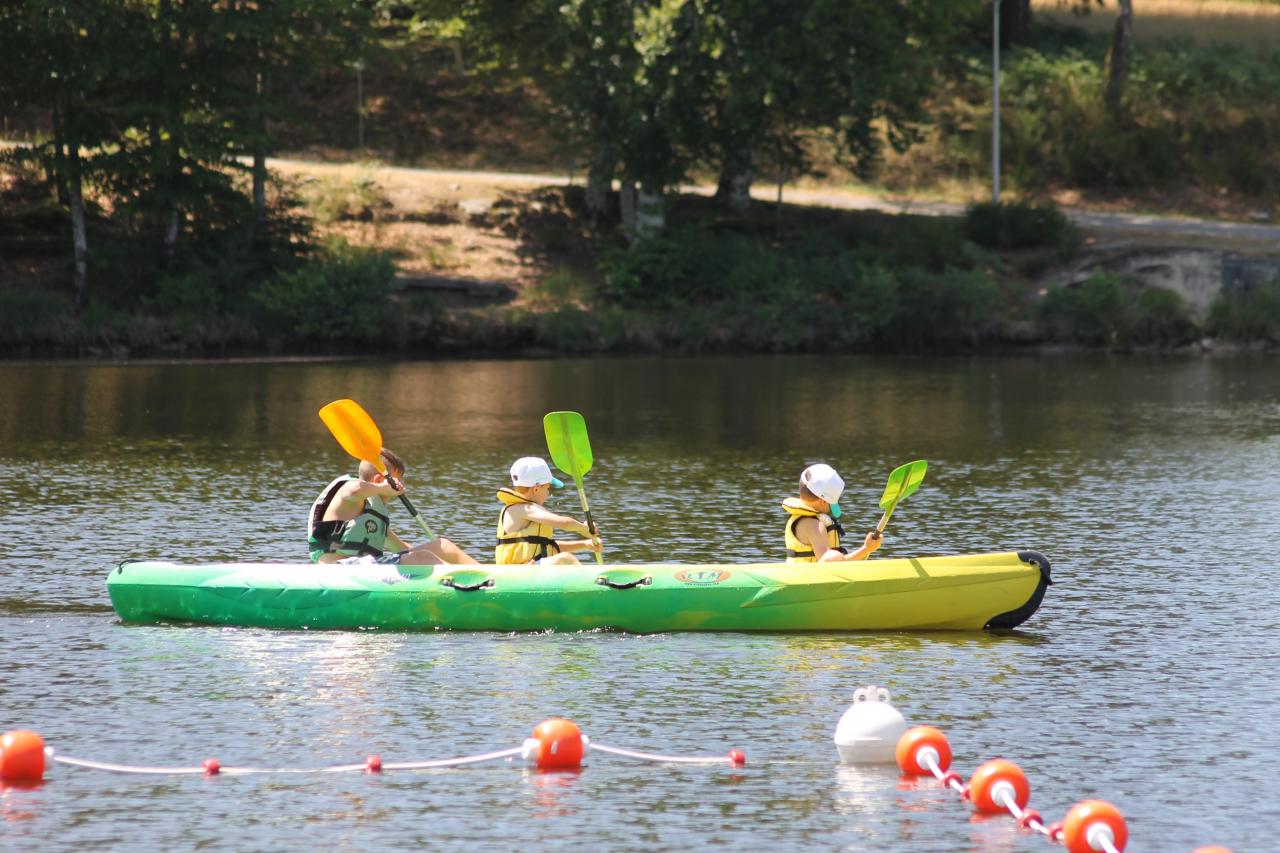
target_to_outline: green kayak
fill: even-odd
[[[710,631],[972,630],[1016,627],[1037,611],[1050,580],[1050,562],[1036,551],[893,559],[831,564],[637,565],[615,566],[409,566],[265,563],[182,565],[166,562],[128,561],[113,569],[106,584],[115,610],[126,624],[197,623],[288,629],[340,629],[525,631],[611,629],[631,632]]]

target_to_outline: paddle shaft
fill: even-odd
[[[399,496],[399,498],[405,508],[431,540],[437,538],[422,518],[414,505],[403,491]],[[388,474],[387,477],[389,483],[397,486],[402,485]]]
[[[584,489],[579,478],[575,478],[575,483],[578,492],[588,528],[593,544],[598,541],[597,532],[588,504]],[[596,560],[599,565],[603,565],[603,554],[599,551],[594,551]]]
[[[568,471],[573,477],[575,485],[585,517],[590,537],[594,545],[598,541],[597,530],[593,521],[579,470],[578,460],[573,450],[573,446],[567,423],[560,421],[564,444],[564,451],[568,456],[569,465]],[[598,565],[603,565],[603,555],[599,550],[593,550]]]

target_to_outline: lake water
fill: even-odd
[[[1031,805],[1052,821],[1086,797],[1109,799],[1128,817],[1131,851],[1185,851],[1213,842],[1250,852],[1276,850],[1280,635],[1280,373],[1274,360],[1052,358],[911,360],[775,358],[740,359],[600,359],[568,361],[102,365],[0,365],[0,524],[7,540],[0,580],[0,729],[33,728],[63,755],[136,765],[321,767],[379,756],[391,763],[517,747],[545,717],[566,715],[602,744],[676,754],[748,753],[746,768],[656,766],[596,753],[581,774],[539,774],[502,761],[447,771],[148,778],[53,764],[42,788],[0,792],[0,847],[255,850],[411,848],[598,850],[703,848],[964,851],[1054,849],[1006,817],[980,820],[935,782],[903,783],[894,769],[841,767],[830,737],[856,686],[886,685],[909,722],[937,725],[949,735],[962,776],[997,755],[1017,761],[1032,783]],[[828,461],[846,477],[846,527],[871,527],[888,470],[914,458],[929,459],[929,478],[895,513],[881,557],[1035,548],[1052,559],[1054,582],[1040,611],[1017,632],[814,635],[428,634],[278,632],[204,627],[124,627],[113,616],[103,582],[118,560],[142,556],[188,561],[303,559],[305,512],[322,485],[352,467],[315,415],[322,404],[343,396],[360,400],[410,466],[407,485],[430,525],[478,556],[490,555],[499,488],[514,457],[545,452],[539,419],[549,409],[583,411],[597,462],[585,482],[611,561],[740,562],[781,555],[782,500],[807,462]],[[552,502],[576,515],[572,489]]]

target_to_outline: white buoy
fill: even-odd
[[[834,741],[843,763],[894,763],[897,743],[907,728],[904,718],[889,702],[890,694],[886,688],[871,685],[854,691],[853,705],[843,714],[836,727]]]

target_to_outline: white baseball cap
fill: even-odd
[[[543,459],[538,457],[522,457],[514,462],[509,472],[514,486],[527,487],[549,483],[556,488],[563,488],[565,483],[552,476],[549,466]]]
[[[837,504],[845,486],[844,481],[831,466],[819,463],[810,466],[804,470],[800,476],[800,485],[808,489],[812,494],[834,506]]]

